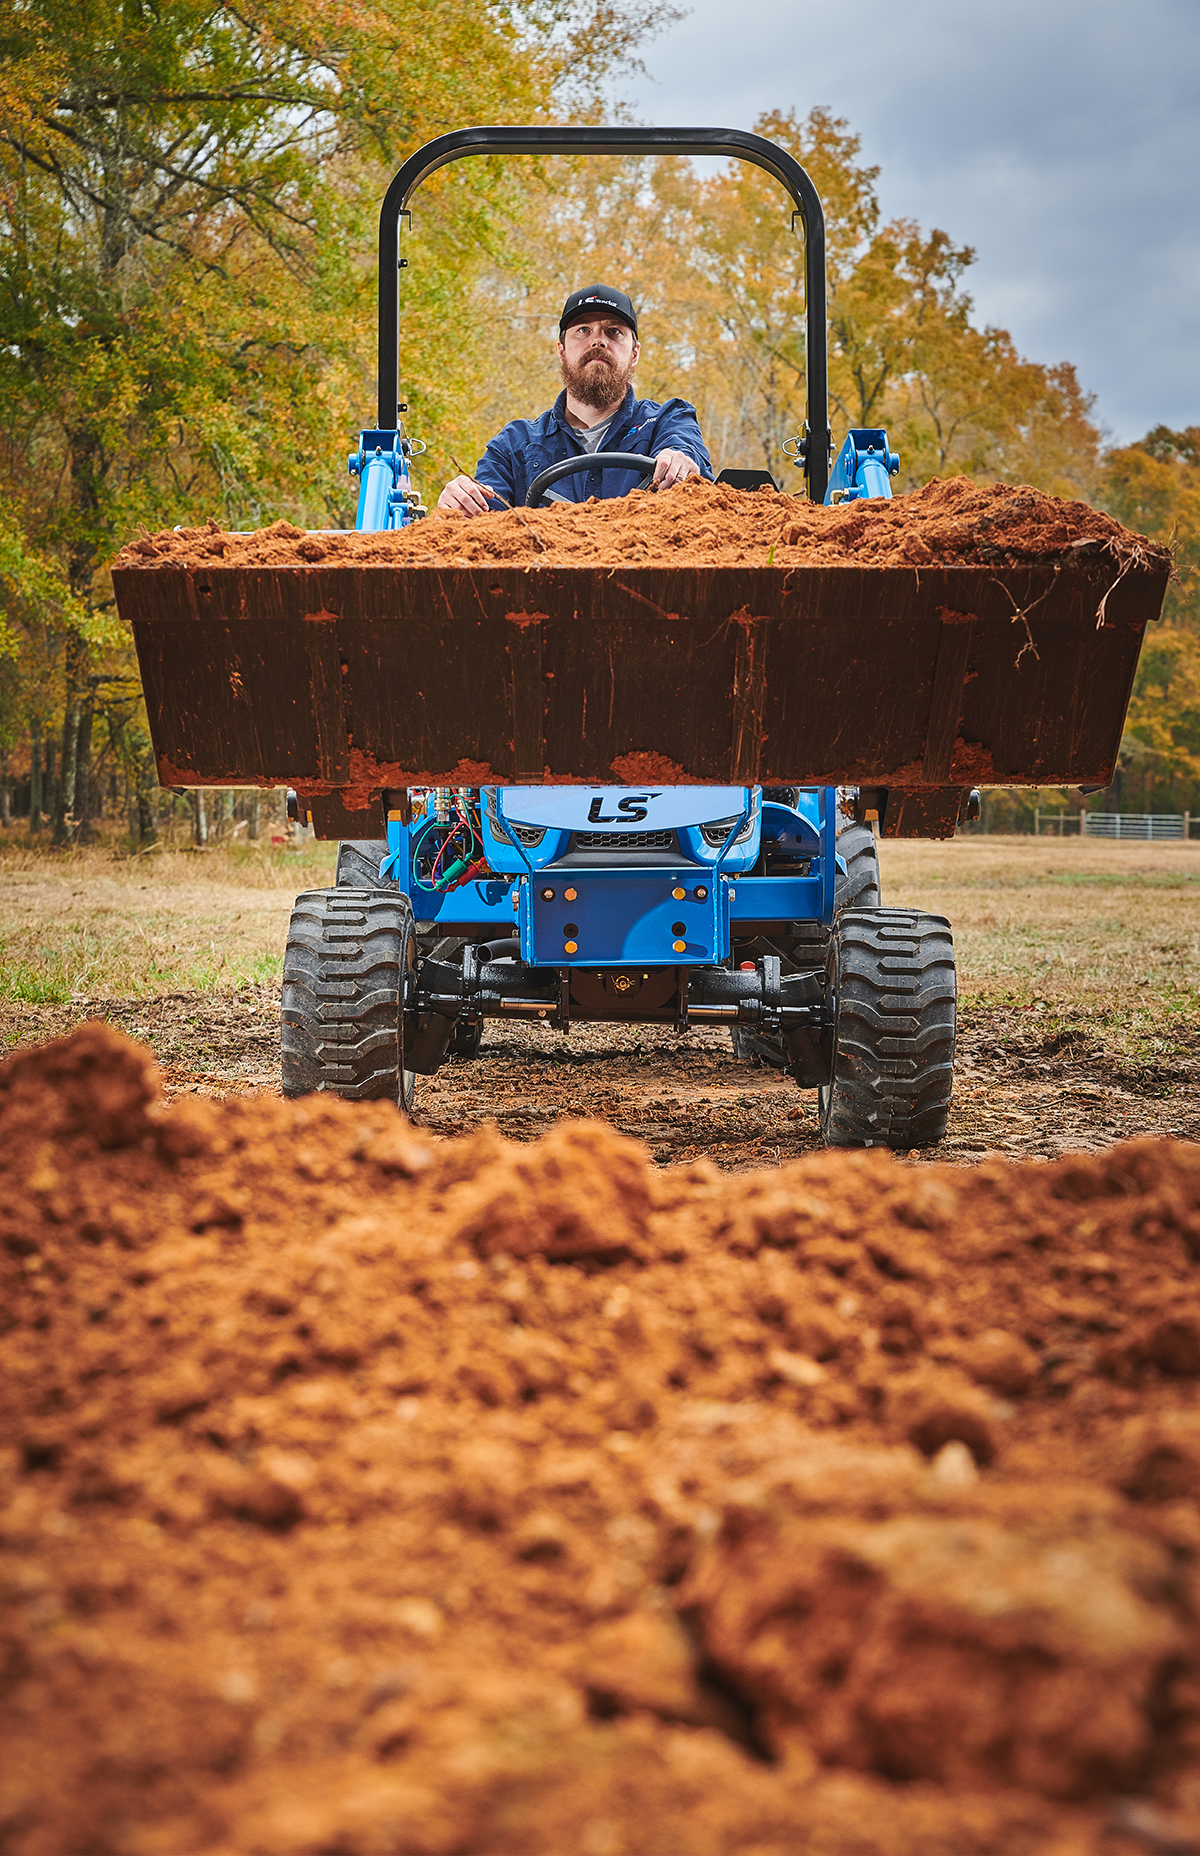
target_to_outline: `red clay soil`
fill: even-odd
[[[1167,568],[1169,553],[1082,502],[1056,499],[1027,486],[983,486],[963,477],[932,482],[896,499],[858,501],[828,508],[768,489],[748,493],[694,478],[664,493],[635,492],[626,497],[532,510],[516,509],[471,519],[436,513],[398,532],[365,534],[351,532],[309,533],[282,521],[254,534],[229,534],[216,525],[147,535],[123,549],[115,565],[190,569],[229,566],[530,564],[587,566],[630,563],[685,566],[750,564],[983,565],[1086,561],[1106,553],[1122,565]]]
[[[1061,1856],[1125,1856],[1200,1848],[1200,1149],[1160,1140],[1048,1164],[911,1168],[882,1154],[821,1154],[770,1173],[721,1176],[706,1162],[656,1173],[641,1145],[593,1122],[562,1124],[535,1145],[506,1144],[492,1128],[432,1148],[389,1105],[264,1099],[160,1104],[150,1055],[102,1024],[12,1058],[0,1073],[0,1266],[4,1273],[2,1846],[7,1856]]]

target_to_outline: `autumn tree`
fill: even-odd
[[[1122,786],[1145,810],[1200,812],[1200,426],[1176,432],[1159,424],[1140,442],[1112,450],[1106,460],[1102,494],[1103,505],[1127,526],[1173,546],[1176,576],[1168,589],[1162,621],[1149,629],[1143,646],[1121,754]]]
[[[0,573],[10,628],[30,652],[40,625],[57,635],[64,691],[54,826],[61,841],[82,792],[96,678],[118,673],[102,655],[123,651],[119,629],[107,622],[103,565],[134,525],[217,516],[230,525],[258,524],[284,512],[325,523],[346,520],[351,498],[333,463],[373,405],[374,221],[385,180],[410,147],[450,126],[477,120],[528,119],[587,104],[652,23],[647,0],[406,0],[348,9],[338,0],[257,0],[249,10],[187,0],[1,0],[0,30]],[[512,184],[490,163],[470,163],[472,172],[441,177],[427,190],[423,258],[405,309],[413,376],[435,418],[451,417],[470,366],[470,345],[449,315],[485,259],[491,215]],[[39,572],[53,581],[52,600],[32,586]]]
[[[678,156],[543,165],[538,209],[511,225],[505,260],[479,282],[480,310],[494,321],[490,395],[480,404],[476,439],[553,388],[552,347],[558,310],[565,292],[596,276],[622,283],[638,302],[645,341],[638,382],[653,397],[676,392],[695,401],[717,464],[764,466],[789,486],[800,481],[787,453],[805,417],[804,252],[789,198],[768,175],[740,160],[706,179]],[[792,112],[767,113],[753,127],[797,156],[814,180],[826,212],[831,421],[838,437],[850,426],[886,425],[902,452],[901,488],[954,472],[1037,483],[1057,493],[1088,496],[1099,484],[1099,440],[1086,399],[1069,364],[1048,368],[1023,360],[1004,330],[977,328],[963,280],[975,253],[937,229],[926,234],[910,219],[882,223],[876,190],[878,170],[862,161],[860,139],[843,119],[820,107],[801,120]]]

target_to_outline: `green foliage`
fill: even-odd
[[[355,10],[336,0],[258,0],[248,9],[190,0],[0,0],[0,585],[5,591],[0,656],[16,653],[52,677],[68,788],[94,694],[131,671],[130,647],[113,618],[105,564],[136,528],[217,518],[229,526],[255,526],[282,515],[321,526],[353,520],[351,484],[335,467],[359,424],[372,421],[375,321],[374,230],[379,197],[403,154],[454,123],[542,118],[566,108],[595,109],[598,88],[634,56],[640,38],[672,17],[641,0],[387,0]],[[438,424],[452,427],[472,398],[472,348],[455,313],[487,257],[493,220],[513,183],[489,161],[436,179],[424,194],[424,264],[406,300],[406,385]],[[21,677],[5,699],[32,716],[44,679]],[[72,799],[59,790],[59,824]]]
[[[1200,426],[1174,433],[1160,424],[1138,443],[1114,450],[1107,458],[1103,486],[1103,506],[1133,530],[1172,544],[1177,574],[1167,592],[1163,621],[1149,629],[1142,651],[1121,754],[1122,788],[1136,809],[1200,812]]]
[[[580,8],[546,23],[544,7],[407,5],[352,12],[322,0],[303,6],[262,3],[250,14],[188,0],[157,6],[98,0],[81,7],[37,0],[8,8],[0,28],[3,251],[0,255],[0,385],[7,414],[5,477],[27,534],[62,558],[71,592],[89,600],[98,564],[139,520],[152,524],[216,514],[229,523],[260,522],[282,513],[345,514],[348,491],[316,492],[367,394],[374,324],[372,278],[364,257],[385,175],[413,142],[452,121],[541,112],[550,100]],[[444,311],[451,280],[483,243],[499,183],[489,167],[477,164],[469,186],[449,180],[437,190],[442,249],[424,279],[432,301],[413,305],[419,334],[423,313]],[[606,8],[609,51],[615,56],[623,13]],[[437,341],[421,345],[434,378],[445,378]]]
[[[32,548],[12,507],[0,499],[0,595],[5,603],[0,609],[0,659],[16,657],[21,636],[10,612],[32,608],[81,627],[89,624],[89,615],[72,594],[52,564]]]

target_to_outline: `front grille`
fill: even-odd
[[[506,821],[506,827],[521,844],[527,847],[538,847],[544,838],[546,828],[540,828]]]
[[[668,829],[647,831],[594,832],[577,832],[573,834],[573,849],[618,852],[625,850],[671,850],[674,846],[674,833]]]

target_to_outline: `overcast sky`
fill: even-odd
[[[1200,423],[1200,0],[840,0],[693,0],[686,18],[652,42],[632,101],[643,122],[748,128],[764,110],[830,106],[862,136],[864,158],[880,166],[879,191],[884,217],[909,216],[977,249],[967,280],[980,320],[1007,327],[1026,357],[1047,364],[1069,359],[1096,400],[1095,416],[1114,442],[1130,441],[1161,421],[1176,429]]]

